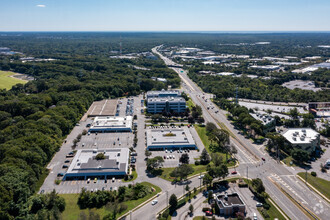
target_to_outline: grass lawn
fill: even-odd
[[[81,212],[84,212],[88,217],[89,213],[89,209],[87,209],[81,210],[77,204],[77,199],[78,201],[79,194],[60,194],[60,196],[64,198],[66,203],[66,207],[64,212],[62,214],[63,219],[66,220],[77,220]],[[154,188],[155,190],[154,192],[141,199],[137,200],[126,201],[125,203],[128,207],[128,209],[122,213],[120,213],[117,217],[128,212],[130,210],[136,207],[140,204],[144,202],[152,197],[158,193],[162,191],[161,190],[160,188],[150,183],[144,182],[142,184],[150,186]],[[103,208],[98,209],[94,208],[90,210],[100,215],[101,219],[110,212],[104,208]]]
[[[14,72],[6,71],[0,71],[0,89],[7,89],[7,90],[11,89],[13,85],[15,85],[19,83],[25,84],[28,81],[21,80],[14,77],[9,77],[15,74]]]
[[[196,106],[195,105],[190,97],[189,99],[186,103],[189,109],[190,109],[191,111],[192,107]]]
[[[203,143],[203,144],[210,155],[211,152],[209,148],[209,146],[211,143],[211,142],[206,134],[206,128],[207,127],[203,126],[196,125],[194,126],[199,136]],[[226,155],[222,153],[218,153],[223,157],[224,162],[226,162]],[[235,164],[235,162],[232,161],[226,165],[230,166],[234,166]],[[229,155],[228,158],[230,157]]]
[[[170,173],[176,168],[172,167],[174,168],[162,168],[163,172],[161,176],[160,177],[164,179],[170,181],[172,181],[176,178],[170,177]],[[205,172],[206,170],[206,165],[198,165],[198,166],[194,164],[189,164],[194,170],[194,172],[190,175],[188,177],[198,174],[202,172]]]
[[[130,175],[133,175],[133,178],[129,180],[127,180],[125,181],[123,178],[122,182],[128,182],[134,181],[137,177],[138,176],[136,171],[132,171],[132,174]]]
[[[326,196],[326,198],[330,199],[330,181],[328,181],[324,179],[317,177],[312,176],[310,173],[307,173],[307,182],[310,184],[325,196]],[[299,173],[297,174],[304,179],[306,174],[303,172]]]

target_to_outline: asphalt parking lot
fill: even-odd
[[[186,152],[182,151],[182,153],[178,153],[177,150],[176,150],[171,153],[168,149],[167,153],[164,151],[152,151],[152,157],[160,156],[163,157],[164,161],[163,166],[165,168],[172,167],[176,167],[180,164],[179,160],[182,154],[187,153],[189,156],[189,162],[190,164],[194,164],[195,161],[194,158],[199,159],[201,153],[196,150],[188,150],[191,152]],[[164,158],[165,157],[167,158]],[[169,158],[170,157],[172,158]]]

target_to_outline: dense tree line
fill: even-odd
[[[38,189],[38,181],[45,171],[45,167],[59,148],[65,138],[87,110],[93,101],[102,99],[133,95],[137,95],[144,91],[167,88],[170,84],[173,88],[179,86],[180,80],[176,73],[168,68],[159,60],[151,60],[142,56],[136,60],[122,59],[111,59],[99,51],[88,51],[88,47],[94,43],[100,45],[98,40],[91,37],[84,39],[87,44],[79,44],[72,40],[67,41],[59,36],[50,40],[35,39],[28,34],[21,37],[0,38],[1,45],[10,47],[14,50],[23,52],[30,56],[42,57],[41,50],[45,51],[43,57],[58,59],[51,62],[19,62],[17,55],[11,56],[0,56],[0,69],[23,73],[32,76],[36,79],[24,85],[18,84],[8,91],[0,90],[0,219],[26,218],[29,206],[28,200]],[[150,77],[162,77],[167,79],[167,83],[153,81]],[[144,50],[144,46],[132,47],[131,52]],[[145,67],[151,70],[135,69],[130,67],[133,65]],[[150,49],[147,45],[145,48]]]

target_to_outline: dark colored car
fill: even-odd
[[[262,157],[262,160],[265,161],[265,158]]]
[[[63,176],[65,175],[62,173],[58,173],[57,175],[58,177]]]
[[[68,165],[63,165],[62,168],[68,168]]]

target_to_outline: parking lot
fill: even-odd
[[[179,160],[182,154],[187,153],[189,156],[189,162],[190,164],[194,164],[195,160],[194,158],[199,159],[201,152],[199,152],[196,150],[190,150],[185,152],[183,149],[182,152],[177,153],[179,152],[177,150],[173,150],[171,153],[168,149],[166,154],[166,151],[152,151],[152,155],[151,157],[161,156],[164,160],[163,167],[165,168],[172,167],[176,167],[180,164]]]

